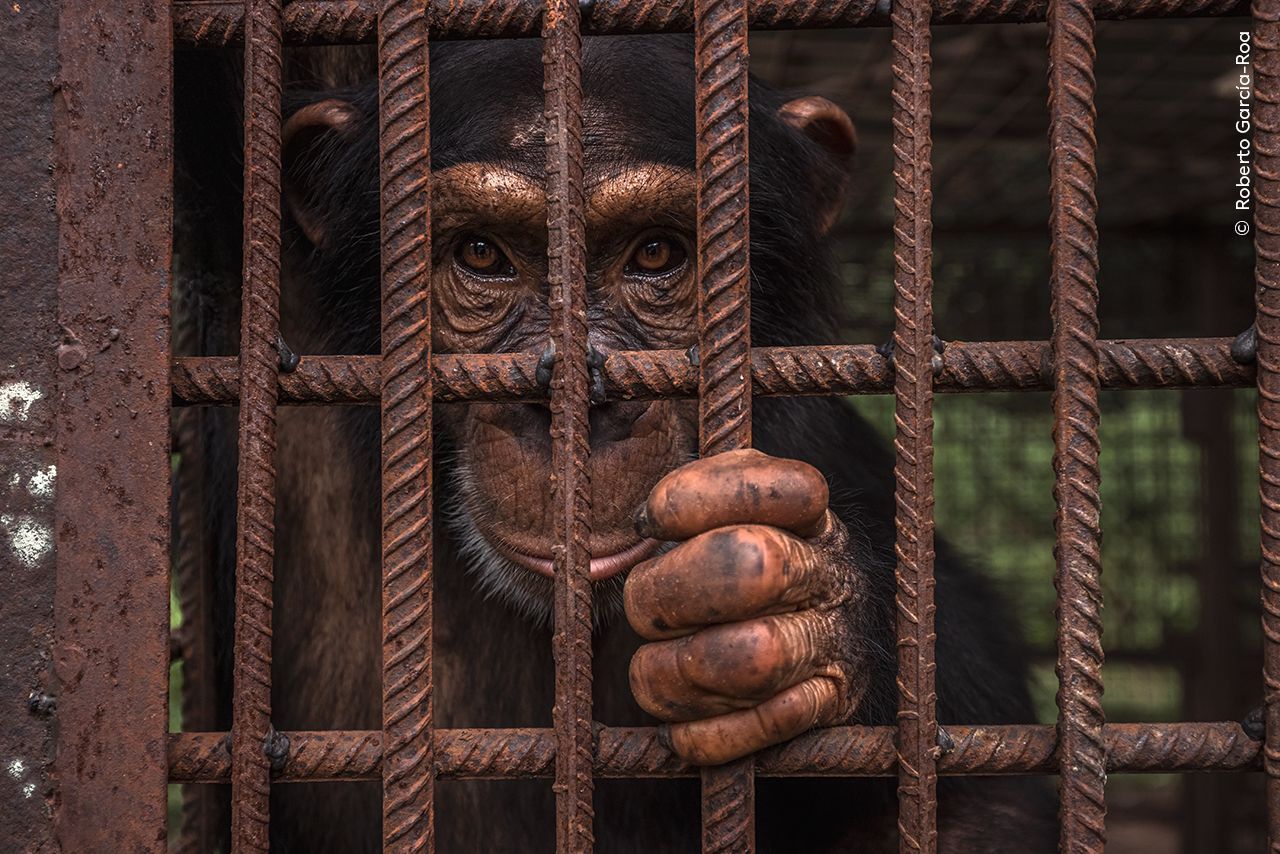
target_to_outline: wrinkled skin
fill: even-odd
[[[663,478],[650,493],[637,526],[648,536],[683,542],[672,551],[636,567],[627,579],[624,597],[627,617],[634,630],[647,641],[631,661],[630,680],[636,700],[645,711],[671,724],[669,738],[672,748],[686,760],[703,765],[719,764],[791,738],[813,727],[847,721],[865,692],[867,667],[845,611],[862,606],[868,592],[849,550],[849,536],[842,521],[827,508],[827,481],[806,463],[773,458],[752,450],[741,450],[690,463]]]
[[[593,718],[608,726],[660,725],[673,751],[694,764],[716,765],[819,727],[843,723],[891,724],[895,708],[892,466],[873,430],[839,399],[755,400],[753,430],[756,448],[699,460],[695,401],[608,401],[590,410],[591,571],[595,604]],[[468,403],[435,406],[434,711],[437,728],[550,726],[553,699],[549,635],[553,538],[549,414],[545,404]],[[437,353],[543,353],[550,341],[541,73],[536,43],[508,42],[432,46],[432,346]],[[588,340],[599,351],[687,348],[696,341],[695,208],[692,47],[685,38],[587,38],[584,50],[584,170]],[[381,725],[377,412],[287,407],[280,412],[272,716],[278,730],[376,729]],[[378,352],[377,90],[366,87],[303,95],[290,102],[284,137],[287,230],[282,319],[287,340],[299,353]],[[825,239],[840,210],[855,141],[849,117],[822,97],[787,98],[754,82],[751,95],[752,343],[761,346],[834,343],[840,294]],[[945,723],[1024,723],[1032,720],[1019,643],[991,590],[939,541],[937,565],[939,718]],[[891,780],[760,780],[757,821],[761,851],[894,851],[897,843]],[[437,783],[435,836],[440,851],[552,850],[554,807],[546,781]],[[1052,805],[1026,780],[941,781],[939,845],[943,851],[1036,852],[1053,848]],[[594,794],[598,851],[697,851],[696,781],[600,781]],[[377,786],[316,784],[273,787],[273,849],[292,851],[371,851],[377,848],[379,797]],[[214,491],[213,527],[230,531],[233,485],[224,481]],[[223,174],[210,166],[198,203],[213,206]],[[227,718],[230,673],[223,640],[221,727]],[[214,444],[234,450],[234,435],[225,423]],[[229,548],[213,556],[231,576]],[[234,469],[213,457],[214,479]]]

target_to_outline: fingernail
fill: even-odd
[[[653,537],[651,522],[647,510],[647,504],[642,504],[636,514],[634,521],[634,527],[637,534],[642,537],[649,538]]]

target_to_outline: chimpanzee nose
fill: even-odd
[[[650,405],[650,401],[616,401],[592,406],[589,415],[590,441],[593,448],[608,443],[625,439],[633,435],[635,422],[646,412]]]

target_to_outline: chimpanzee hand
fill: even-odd
[[[672,749],[687,761],[700,765],[722,764],[811,729],[846,721],[861,700],[868,679],[850,617],[864,599],[864,583],[848,553],[849,536],[842,522],[828,509],[827,481],[815,468],[798,461],[774,458],[754,450],[740,450],[694,461],[668,474],[653,489],[636,525],[643,535],[686,543],[633,569],[625,585],[624,604],[629,623],[647,642],[634,655],[630,668],[631,690],[642,709],[668,723]]]

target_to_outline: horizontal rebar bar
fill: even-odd
[[[1102,387],[1117,389],[1192,388],[1242,388],[1254,385],[1254,368],[1231,359],[1229,338],[1157,339],[1099,342]],[[870,345],[758,348],[752,350],[753,394],[767,396],[842,395],[892,392],[893,373],[889,362]],[[946,343],[941,373],[934,379],[937,392],[1046,391],[1052,387],[1048,367],[1048,341]],[[548,392],[537,382],[537,354],[440,355],[433,357],[435,399],[443,402],[474,400],[545,400]],[[280,401],[295,404],[375,404],[380,384],[377,356],[306,356],[293,373],[280,375]],[[604,370],[607,395],[615,399],[646,399],[696,396],[698,373],[683,350],[614,352],[607,357]],[[174,362],[170,375],[176,405],[223,405],[237,402],[238,367],[235,357],[181,357]]]
[[[1238,723],[1107,724],[1104,730],[1109,773],[1160,773],[1200,771],[1255,771],[1261,768],[1261,742],[1250,739]],[[554,730],[548,729],[465,729],[435,730],[435,752],[438,776],[443,779],[551,779],[554,770],[556,743]],[[839,727],[815,731],[757,755],[757,773],[762,776],[892,776],[897,772],[893,727]],[[940,757],[937,768],[942,775],[1055,774],[1056,733],[1052,725],[945,726],[954,747]],[[289,732],[289,756],[274,778],[279,782],[380,779],[381,737],[377,731],[334,731],[326,732]],[[662,778],[695,776],[698,772],[661,745],[656,728],[605,728],[599,731],[594,760],[595,776],[607,778]],[[174,733],[169,736],[169,774],[172,782],[226,783],[229,779],[230,763],[226,733]]]
[[[436,0],[430,10],[431,38],[533,37],[539,33],[543,0]],[[374,40],[377,0],[295,0],[284,7],[285,42],[295,45],[370,43]],[[748,14],[753,29],[803,29],[888,26],[888,17],[874,0],[752,0]],[[584,32],[595,34],[691,32],[693,0],[596,0],[584,19]],[[243,3],[206,1],[174,3],[174,37],[177,47],[214,48],[242,43]],[[1045,21],[1048,0],[933,0],[932,24],[1029,23]],[[1246,0],[1094,0],[1096,19],[1121,19],[1239,15],[1249,12]]]

